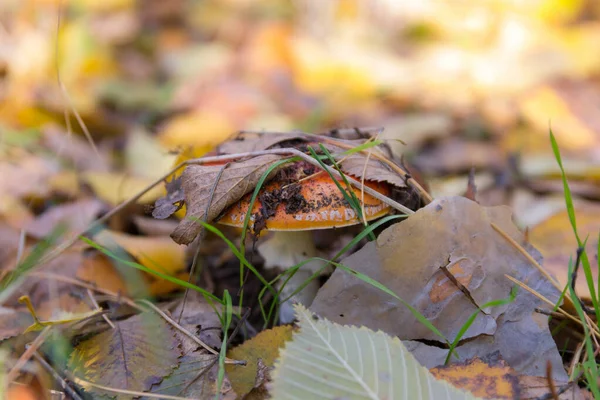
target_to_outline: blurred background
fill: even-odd
[[[421,175],[434,196],[465,194],[469,172],[473,169],[478,201],[486,205],[511,205],[518,225],[529,230],[530,240],[544,251],[548,265],[564,270],[576,247],[565,212],[559,170],[550,147],[549,127],[557,137],[574,193],[582,236],[591,233],[590,248],[597,248],[597,228],[600,224],[600,51],[600,3],[594,0],[402,0],[269,0],[261,1],[239,0],[69,0],[2,0],[0,11],[0,218],[7,229],[21,229],[57,202],[71,201],[90,194],[110,207],[131,196],[170,169],[181,151],[199,157],[240,129],[323,132],[331,129],[380,126],[386,128],[381,137]],[[162,191],[156,190],[141,201],[150,204]]]

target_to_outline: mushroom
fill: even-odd
[[[346,201],[338,186],[328,174],[309,164],[300,162],[285,170],[261,188],[258,198],[252,208],[249,227],[254,233],[259,234],[264,230],[273,231],[272,237],[258,246],[258,251],[265,260],[265,267],[287,269],[292,267],[307,259],[319,255],[310,230],[327,229],[356,225],[362,222],[358,217],[356,212]],[[282,304],[279,317],[281,323],[290,323],[294,318],[291,302],[300,302],[308,307],[316,295],[319,285],[318,280],[313,280],[304,289]],[[253,193],[249,193],[238,202],[229,207],[218,219],[218,223],[236,227],[243,227]],[[290,295],[316,272],[324,267],[326,263],[319,261],[311,261],[300,268],[289,281],[282,291],[282,297],[286,298]],[[365,193],[363,198],[360,189],[351,188],[359,200],[364,199],[364,213],[367,220],[373,220],[388,214],[391,209],[387,204]],[[391,185],[385,182],[365,181],[365,185],[387,196],[391,195]],[[344,182],[340,181],[343,188]]]

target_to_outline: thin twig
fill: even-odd
[[[211,369],[214,365],[220,358],[217,356],[196,376],[178,393],[182,393],[186,390],[204,374]],[[238,324],[237,324],[232,333],[227,340],[226,347],[228,346],[232,340],[237,334],[240,328],[239,327],[245,322],[249,315],[251,309],[247,309],[244,313]],[[244,363],[240,365],[246,365],[246,361],[242,361]],[[220,391],[220,387],[215,390]]]
[[[82,386],[90,386],[102,390],[114,393],[117,393],[129,395],[137,397],[147,397],[160,399],[177,400],[190,400],[187,398],[176,396],[157,394],[152,393],[148,392],[142,392],[123,389],[114,388],[101,385],[92,382],[73,375],[69,373],[71,380]]]
[[[581,259],[582,253],[586,250],[582,247],[579,247],[576,252],[576,259],[573,271],[571,275],[571,288],[574,295],[577,300],[585,313],[589,315],[595,315],[595,310],[587,306],[581,298],[577,295],[576,290],[576,282],[578,275],[578,271],[581,263]]]
[[[62,7],[62,1],[60,1],[58,7],[58,12],[56,30],[55,55],[55,66],[57,82],[63,96],[81,128],[85,136],[97,157],[101,160],[101,156],[85,123],[76,109],[70,96],[61,78],[59,64],[59,41]],[[65,109],[65,122],[69,128],[68,132],[71,132],[67,109]]]
[[[94,296],[91,289],[87,287],[87,293],[92,303],[96,309],[101,309]],[[106,314],[102,314],[102,316],[105,321],[113,329],[115,329],[115,326]]]
[[[29,348],[24,352],[13,367],[8,373],[5,377],[5,382],[12,382],[16,377],[19,372],[27,362],[32,356],[35,351],[43,344],[50,332],[53,326],[46,326],[42,331],[35,339],[31,344]]]
[[[505,277],[511,281],[546,303],[553,307],[555,307],[554,303],[524,283],[513,277],[509,275],[505,274]],[[559,312],[567,318],[583,326],[584,322],[576,318],[570,314],[560,307],[558,307],[557,310]],[[600,337],[600,333],[597,328],[592,328],[593,333]]]
[[[552,378],[552,364],[550,360],[548,360],[546,366],[546,376],[548,384],[548,388],[550,389],[550,393],[552,396],[553,400],[559,400],[558,394]]]
[[[148,300],[141,299],[137,301],[149,306],[152,310],[158,314],[174,327],[182,333],[187,336],[202,347],[207,350],[214,355],[219,355],[219,352],[215,350],[211,347],[203,342],[198,338],[179,324],[165,313]],[[225,360],[227,364],[241,365],[245,365],[247,363],[240,361],[234,360],[227,358]]]
[[[492,228],[495,230],[516,249],[524,256],[528,259],[529,262],[535,266],[542,275],[547,278],[559,292],[562,292],[562,289],[556,280],[535,260],[524,248],[505,232],[497,225],[495,223],[491,223]]]
[[[114,298],[140,311],[145,311],[145,309],[136,304],[133,300],[127,297],[115,292],[110,291],[106,289],[81,281],[77,279],[57,274],[45,272],[32,272],[31,276],[48,279],[51,279],[76,285],[81,287],[95,291]]]
[[[37,351],[34,351],[32,356],[46,371],[52,375],[54,379],[59,385],[72,399],[77,400],[82,400],[82,399],[73,388],[71,388],[67,382],[59,374]]]

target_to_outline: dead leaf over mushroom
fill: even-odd
[[[196,221],[200,220],[213,221],[224,209],[237,201],[250,191],[254,189],[260,178],[272,164],[283,158],[275,155],[264,155],[238,162],[233,162],[227,165],[196,165],[188,166],[182,176],[183,187],[185,195],[185,201],[187,208],[186,218],[180,223],[171,236],[176,243],[189,245],[200,232],[202,226]],[[276,167],[270,174],[268,178],[274,176],[278,169]]]

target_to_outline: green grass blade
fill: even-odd
[[[63,235],[65,231],[64,227],[59,226],[58,228],[36,245],[27,257],[17,265],[15,269],[7,273],[0,282],[0,291],[4,290],[16,280],[24,276],[38,265],[40,260],[58,240]]]
[[[344,254],[361,240],[368,235],[372,233],[375,229],[384,224],[390,221],[397,219],[406,218],[408,215],[391,215],[380,219],[370,225],[362,231],[333,257],[331,261],[336,261]]]
[[[391,290],[381,283],[373,279],[368,276],[350,268],[340,263],[330,261],[316,256],[314,259],[328,262],[361,280],[371,286],[391,296],[408,308],[416,319],[431,331],[442,339],[446,343],[450,346],[450,343],[446,337],[423,315],[416,309],[397,295]]]
[[[572,196],[564,168],[558,144],[551,128],[549,134],[553,152],[560,169],[563,186],[565,200],[568,216],[575,236],[579,247],[583,248],[583,252],[581,255],[581,264],[588,286],[593,306],[597,317],[600,317],[600,305],[597,298],[600,297],[600,292],[597,293],[589,260],[583,244],[577,230],[576,216]],[[600,285],[597,289],[600,290]]]
[[[220,395],[225,375],[225,363],[227,348],[228,334],[232,319],[233,312],[232,301],[229,291],[225,289],[223,303],[224,301],[225,309],[222,320],[223,336],[221,348],[219,353],[218,370],[215,400],[219,400],[221,396]]]
[[[450,347],[444,363],[446,366],[449,362],[451,357],[454,353],[455,349],[462,338],[481,312],[482,311],[478,310],[473,312],[467,320],[460,329],[457,334]],[[484,309],[490,307],[496,307],[506,305],[514,301],[518,290],[518,286],[513,286],[513,287],[508,298],[489,301],[482,305],[479,309]]]
[[[372,140],[374,141],[369,141],[350,149],[343,152],[342,155],[346,156],[358,153],[365,150],[375,147],[383,143],[383,141],[381,140]]]
[[[328,169],[325,168],[325,165],[314,150],[314,149],[309,146],[308,148],[311,153],[311,156],[317,160],[325,172],[327,172],[330,177],[339,189],[345,200],[352,208],[355,212],[359,221],[363,222],[362,211],[359,201],[346,178],[344,174],[339,168],[335,160],[323,145],[321,148],[326,154],[326,156],[332,163],[334,167],[340,174],[345,184],[347,189],[344,189],[339,182]],[[371,233],[369,236],[370,240],[374,240],[375,236]],[[369,224],[364,224],[366,228]]]
[[[270,166],[263,174],[260,178],[253,192],[246,215],[244,219],[240,241],[240,253],[245,255],[245,244],[246,236],[254,205],[258,196],[259,191],[261,190],[268,176],[277,168],[287,163],[299,161],[299,156],[277,161]],[[242,287],[244,278],[244,266],[240,259],[240,287]]]
[[[221,304],[223,304],[221,299],[206,290],[188,282],[149,268],[145,266],[135,262],[123,259],[104,247],[100,245],[92,240],[82,236],[81,239],[92,247],[96,249],[110,258],[122,264],[148,273],[183,287],[197,291],[205,297]]]
[[[569,280],[568,284],[571,297],[574,299],[573,303],[580,319],[583,323],[585,342],[585,349],[587,357],[587,361],[582,364],[583,370],[588,384],[588,388],[592,391],[595,399],[600,399],[600,389],[597,384],[599,375],[598,372],[598,367],[595,356],[594,347],[589,329],[586,322],[585,313],[580,303],[576,299],[576,294],[573,288],[572,282],[574,266],[572,260],[569,264],[568,272]]]
[[[273,295],[277,295],[277,290],[260,274],[252,264],[248,262],[243,253],[241,253],[233,243],[217,228],[201,220],[197,220],[197,222],[203,225],[205,229],[213,233],[223,240],[228,246],[233,253],[240,262],[243,263],[244,267],[248,268]],[[266,313],[263,306],[259,300],[259,304],[263,318],[266,318]]]

